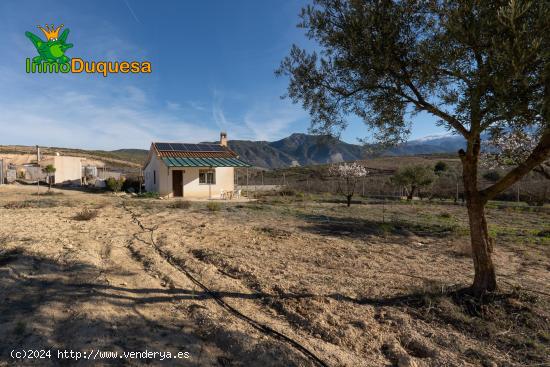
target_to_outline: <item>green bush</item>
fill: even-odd
[[[114,192],[119,192],[122,188],[125,180],[121,177],[122,178],[117,179],[113,177],[109,177],[106,181],[106,186],[107,184],[108,189]]]
[[[206,207],[211,211],[218,211],[222,208],[221,207],[220,203],[216,202],[213,202],[211,201],[207,203]]]
[[[438,161],[435,166],[434,169],[435,174],[440,173],[447,171],[448,169],[448,164],[443,161]]]

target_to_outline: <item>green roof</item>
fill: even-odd
[[[236,158],[183,158],[165,157],[161,160],[169,167],[250,167],[250,165]]]

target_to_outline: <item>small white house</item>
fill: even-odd
[[[158,192],[161,196],[174,197],[201,198],[218,198],[224,193],[234,191],[235,183],[234,167],[249,167],[249,165],[238,158],[237,154],[227,147],[227,134],[222,132],[220,136],[220,144],[159,143],[161,142],[153,142],[144,166],[144,174],[145,190],[149,192]]]

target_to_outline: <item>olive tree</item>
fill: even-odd
[[[345,196],[347,201],[347,206],[350,207],[352,198],[354,196],[357,185],[360,178],[365,177],[368,173],[365,167],[357,163],[345,163],[341,164],[334,165],[329,168],[329,175],[337,178],[337,192]]]
[[[415,165],[413,166],[409,166],[401,167],[391,178],[392,182],[398,185],[403,186],[407,189],[407,200],[412,200],[415,194],[420,188],[428,186],[432,184],[436,177],[432,167],[423,165]]]
[[[51,164],[50,164],[43,168],[42,167],[42,172],[46,174],[47,178],[47,181],[49,185],[48,191],[50,191],[52,186],[52,178],[56,171],[56,168]]]
[[[313,132],[337,132],[346,127],[349,115],[360,116],[372,131],[375,139],[389,143],[401,142],[410,131],[411,114],[422,112],[434,115],[437,123],[465,139],[466,147],[457,152],[462,164],[462,178],[466,200],[475,273],[471,290],[478,295],[498,288],[492,259],[493,241],[489,236],[485,214],[486,203],[543,162],[550,152],[549,100],[550,76],[549,50],[550,14],[549,1],[507,0],[482,1],[476,0],[314,0],[313,4],[302,9],[300,27],[306,30],[306,35],[317,44],[316,51],[309,51],[294,45],[275,73],[290,77],[288,95],[295,103],[300,102],[311,114]],[[482,137],[495,135],[503,131],[531,131],[536,138],[536,143],[525,159],[496,182],[486,187],[478,187],[478,170]]]

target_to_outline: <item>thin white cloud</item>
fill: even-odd
[[[305,116],[304,112],[292,106],[284,105],[273,106],[269,105],[260,105],[245,114],[244,121],[245,125],[251,130],[256,140],[265,140],[270,141],[279,139],[287,136],[291,131],[291,125]]]
[[[109,95],[89,93],[83,95],[74,89],[55,96],[45,94],[19,102],[0,102],[0,109],[5,112],[0,117],[0,126],[2,126],[2,144],[14,144],[56,146],[101,149],[114,149],[126,147],[147,148],[151,141],[183,141],[196,142],[215,139],[218,134],[217,130],[210,129],[203,124],[192,123],[178,116],[148,107],[142,103],[147,97],[145,92],[134,86],[125,87],[126,97],[112,101]]]
[[[279,100],[266,102],[254,102],[247,106],[242,118],[227,118],[223,107],[223,103],[226,97],[232,99],[227,103],[232,103],[244,100],[242,95],[235,96],[231,93],[224,93],[218,89],[215,89],[213,95],[212,112],[212,116],[217,126],[222,130],[231,132],[230,139],[269,140],[276,140],[287,136],[292,132],[292,125],[307,115],[304,111],[286,101]]]

